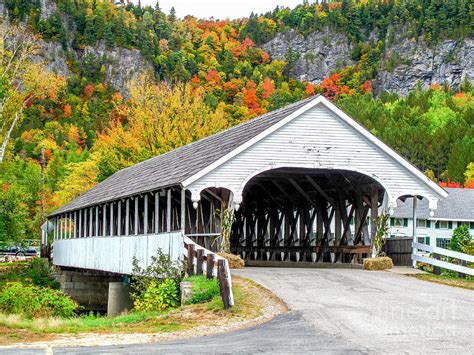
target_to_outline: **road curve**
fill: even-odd
[[[290,311],[263,325],[232,333],[164,343],[152,344],[87,348],[64,348],[54,349],[55,354],[99,353],[104,354],[131,353],[150,354],[163,353],[170,354],[193,353],[270,353],[274,354],[339,353],[443,353],[472,354],[474,347],[474,291],[435,284],[387,272],[372,272],[348,269],[295,269],[273,268],[246,268],[235,273],[255,280],[273,291],[288,304]]]

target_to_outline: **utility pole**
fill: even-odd
[[[41,189],[40,200],[41,198],[40,205],[40,214],[41,226],[44,222],[45,218],[44,208],[45,202],[45,169],[46,163],[44,153],[44,149],[45,151],[44,145],[42,145],[41,150],[40,164],[41,166]]]
[[[48,230],[44,231],[42,228],[45,220],[44,203],[45,205],[45,169],[46,163],[44,153],[44,145],[42,145],[41,150],[40,162],[41,170],[41,180],[40,203],[40,222],[41,236],[40,253],[41,257],[50,257],[48,250],[49,250],[48,245]]]

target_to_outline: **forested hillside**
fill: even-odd
[[[474,95],[471,82],[473,76],[473,3],[467,0],[329,1],[318,4],[304,3],[295,9],[278,8],[270,13],[237,20],[202,20],[191,17],[180,19],[172,12],[166,15],[158,6],[146,7],[103,0],[5,0],[0,6],[3,16],[0,31],[0,97],[1,103],[0,150],[0,238],[21,238],[37,232],[44,215],[121,169],[269,111],[321,92],[434,179],[464,185],[474,184]],[[444,47],[442,56],[425,56],[425,52],[438,53]],[[415,63],[435,62],[428,69]]]

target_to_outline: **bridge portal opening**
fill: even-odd
[[[319,169],[280,168],[264,172],[254,177],[246,184],[243,194],[243,202],[236,212],[231,235],[231,251],[242,256],[250,264],[256,261],[323,262],[341,263],[360,262],[362,258],[371,254],[373,241],[376,231],[376,221],[378,217],[378,210],[382,203],[385,191],[381,184],[371,177],[354,171]]]

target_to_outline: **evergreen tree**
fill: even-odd
[[[104,39],[104,35],[106,24],[106,20],[105,15],[99,6],[94,11],[94,28],[96,36],[96,39],[99,40]]]
[[[97,40],[94,23],[94,16],[92,11],[90,11],[86,16],[84,35],[84,40],[86,44],[91,45],[95,44],[96,40]]]
[[[115,43],[114,42],[113,24],[112,22],[108,22],[106,25],[105,29],[104,34],[105,41],[107,48],[113,48]]]
[[[170,24],[171,22],[172,24],[176,21],[177,17],[176,15],[176,11],[174,7],[171,7],[169,17]]]

